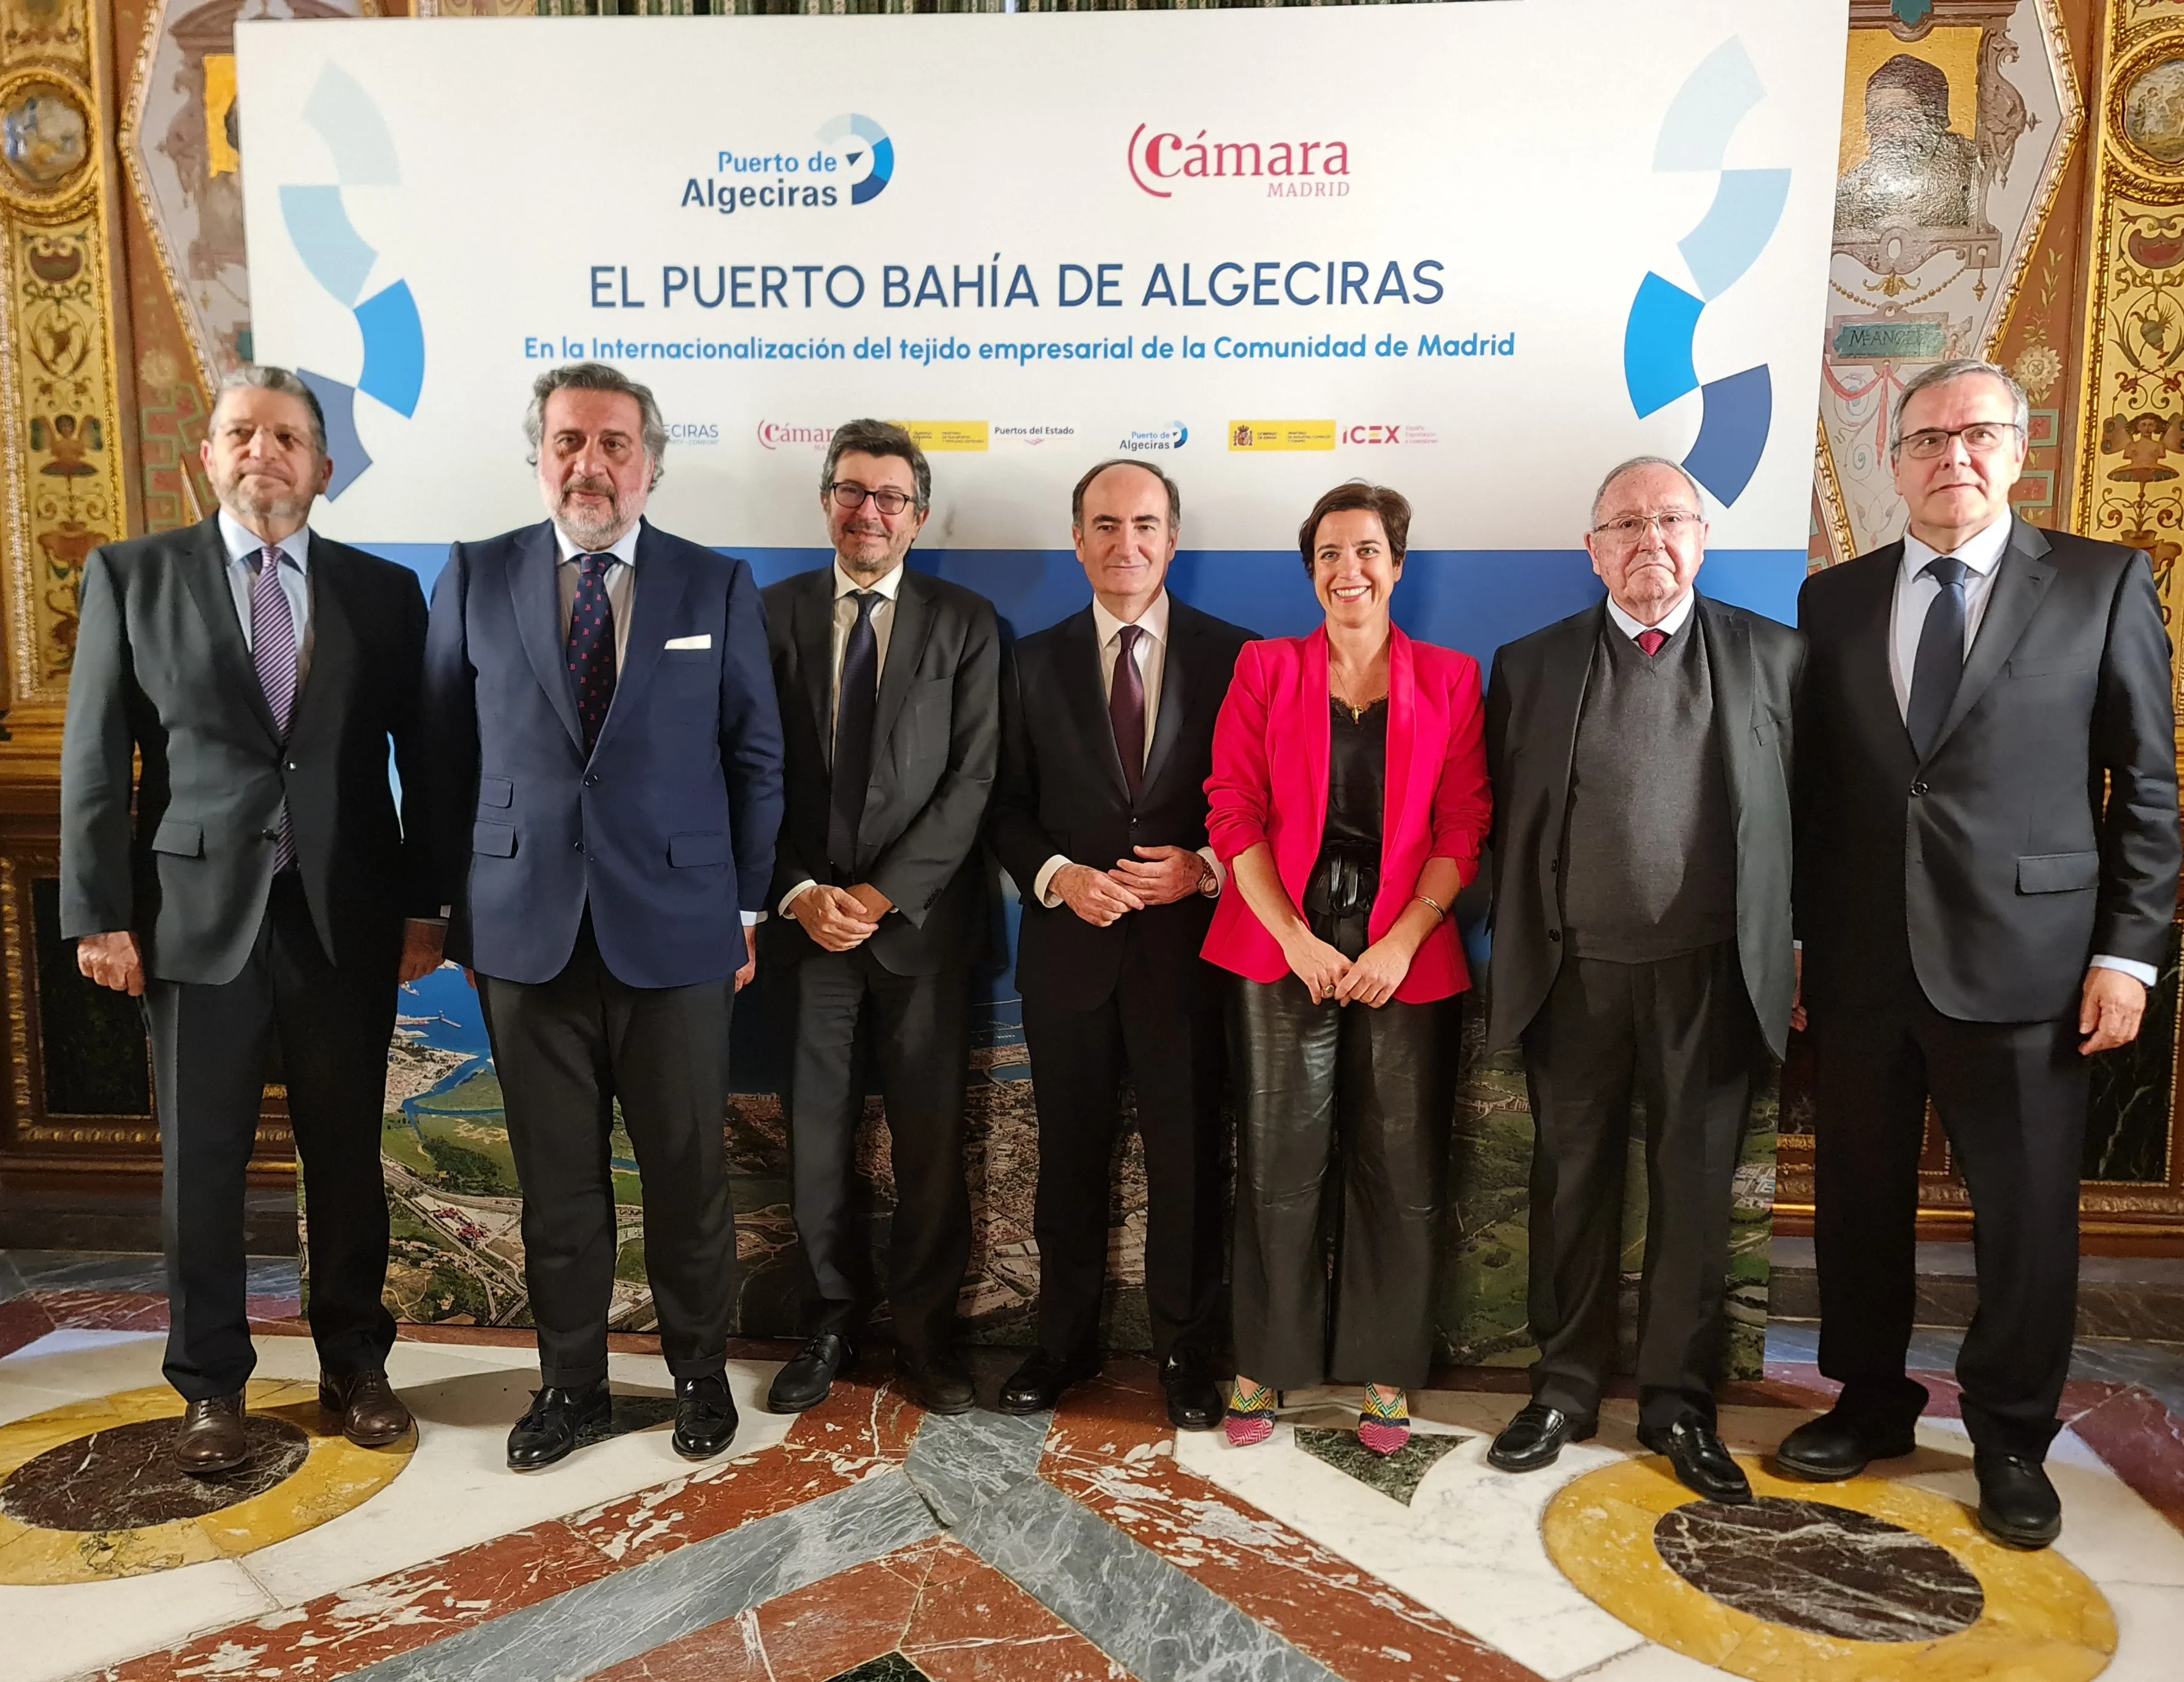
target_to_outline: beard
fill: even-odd
[[[214,485],[218,501],[240,522],[252,528],[272,525],[300,524],[306,519],[315,495],[265,476],[237,473]]]
[[[625,534],[632,521],[627,515],[616,488],[606,480],[579,478],[570,481],[560,492],[555,508],[555,520],[570,538],[586,552],[597,553],[608,549]],[[587,493],[605,498],[608,505],[604,512],[592,513],[573,504],[575,495]]]

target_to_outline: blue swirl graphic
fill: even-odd
[[[346,187],[399,186],[399,165],[391,135],[376,104],[348,73],[329,63],[302,110],[305,121],[319,134],[333,161],[338,184],[281,185],[277,192],[283,223],[298,257],[317,283],[354,315],[363,343],[363,369],[354,386],[301,366],[296,370],[318,397],[325,415],[333,475],[326,493],[330,500],[338,497],[372,465],[356,429],[354,403],[359,390],[407,418],[415,415],[424,381],[425,345],[421,315],[407,281],[398,280],[359,301],[379,255],[354,227],[342,197]]]
[[[855,142],[844,149],[842,157],[853,172],[869,158],[866,171],[852,184],[850,198],[852,205],[864,203],[878,196],[889,182],[894,165],[894,153],[891,139],[877,120],[858,114],[847,114],[827,121],[817,132],[816,138],[823,144],[838,145],[845,142]]]
[[[1639,285],[1626,324],[1624,360],[1626,387],[1637,415],[1646,417],[1696,389],[1702,393],[1702,429],[1682,465],[1725,504],[1734,504],[1747,487],[1767,445],[1772,417],[1771,375],[1764,363],[1702,384],[1695,365],[1695,338],[1704,307],[1747,274],[1772,239],[1786,206],[1792,172],[1786,169],[1727,169],[1724,162],[1734,131],[1766,95],[1740,38],[1731,37],[1695,69],[1671,102],[1658,138],[1653,164],[1655,172],[1718,171],[1718,189],[1707,214],[1678,246],[1698,291],[1696,295],[1649,270]]]

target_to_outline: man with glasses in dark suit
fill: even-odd
[[[778,844],[771,955],[794,970],[796,1026],[788,1104],[794,1219],[818,1299],[810,1341],[773,1380],[768,1404],[779,1412],[817,1406],[853,1351],[868,1302],[862,1232],[850,1206],[855,1145],[867,1063],[877,1064],[889,1127],[895,1189],[886,1281],[901,1373],[912,1400],[933,1412],[961,1413],[974,1405],[969,1373],[954,1350],[956,1305],[971,1253],[971,1217],[963,1156],[970,964],[985,950],[987,891],[978,844],[998,756],[1000,637],[993,605],[971,591],[907,568],[905,559],[930,513],[931,472],[922,449],[901,426],[859,419],[834,432],[822,471],[819,499],[836,555],[829,566],[777,582],[763,593],[786,743],[787,809]]]

